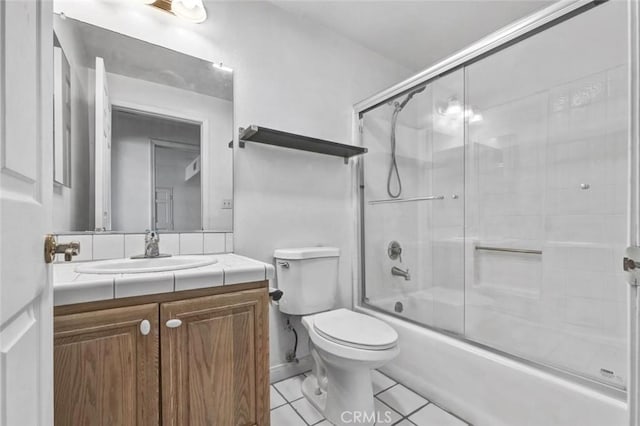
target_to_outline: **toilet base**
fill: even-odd
[[[306,399],[320,412],[324,414],[326,403],[326,392],[320,390],[318,394],[318,389],[316,377],[310,373],[303,382],[302,385],[302,392]]]
[[[365,426],[372,426],[376,423],[370,374],[369,370],[363,370],[356,374],[341,374],[337,375],[338,379],[334,381],[330,374],[327,392],[319,390],[316,377],[310,374],[303,382],[302,392],[309,402],[333,424],[339,426],[350,426],[354,425]]]

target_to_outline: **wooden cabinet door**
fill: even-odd
[[[54,320],[54,410],[56,426],[95,425],[159,425],[158,304],[143,305],[58,316]],[[149,322],[148,335],[141,323],[145,320]]]
[[[214,426],[269,425],[268,334],[268,293],[266,289],[258,289],[161,304],[162,416],[164,425],[185,426]]]

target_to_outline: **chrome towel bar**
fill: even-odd
[[[542,250],[525,249],[509,248],[500,247],[482,246],[475,246],[475,250],[491,251],[502,252],[519,253],[524,254],[530,254],[541,255],[543,254]]]
[[[439,200],[443,200],[445,197],[441,195],[437,196],[433,196],[417,197],[409,198],[387,199],[369,201],[368,204],[372,205],[377,204],[390,203],[394,203],[413,202],[418,201]]]

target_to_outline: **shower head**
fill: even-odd
[[[398,198],[402,192],[402,185],[396,157],[396,127],[398,116],[402,110],[415,95],[424,91],[427,86],[424,86],[410,91],[402,102],[394,101],[394,109],[391,121],[391,133],[390,137],[391,149],[391,163],[387,180],[387,193],[392,198]],[[391,186],[391,181],[394,173],[397,179],[398,187],[397,192],[393,192]],[[408,280],[408,270],[405,279]]]
[[[400,103],[396,103],[395,107],[397,112],[400,112],[416,94],[423,92],[425,90],[426,86],[421,87],[410,92],[409,93],[405,99],[401,102]]]

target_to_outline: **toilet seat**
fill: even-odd
[[[398,336],[395,330],[387,324],[382,321],[370,316],[344,309],[338,309],[314,315],[313,324],[313,328],[319,335],[328,340],[337,344],[353,348],[366,350],[381,351],[393,348],[397,346]]]

